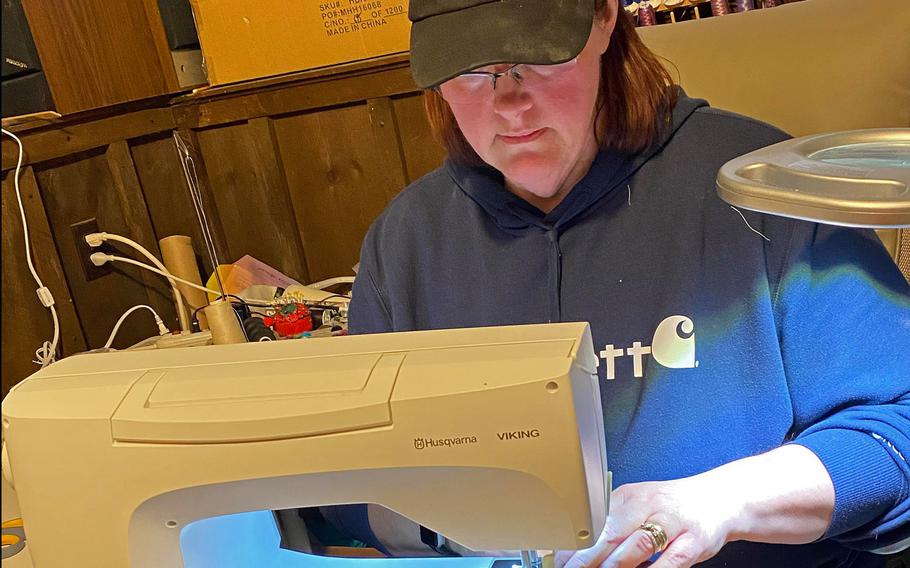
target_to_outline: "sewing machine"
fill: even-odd
[[[587,323],[572,323],[403,333],[71,356],[38,372],[14,387],[3,402],[3,472],[18,496],[30,558],[36,567],[181,567],[180,531],[194,521],[238,512],[351,503],[379,503],[472,550],[583,549],[593,544],[605,521],[610,490],[595,356]]]

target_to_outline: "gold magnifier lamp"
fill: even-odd
[[[757,150],[727,162],[719,170],[716,181],[718,194],[726,203],[745,209],[827,224],[881,229],[887,228],[910,227],[910,128],[890,128],[846,131],[795,138]]]

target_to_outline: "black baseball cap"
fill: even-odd
[[[435,86],[461,73],[487,65],[503,63],[550,64],[562,63],[576,57],[587,43],[594,15],[594,0],[409,0],[409,18],[412,22],[410,52],[412,74],[419,87],[426,88]]]

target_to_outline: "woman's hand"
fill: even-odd
[[[826,469],[813,452],[797,444],[790,444],[757,456],[737,460],[695,476],[670,481],[637,483],[620,486],[611,494],[610,513],[598,541],[591,548],[574,552],[557,552],[554,565],[566,568],[635,568],[649,561],[657,552],[654,539],[641,526],[645,523],[652,523],[664,531],[667,543],[659,558],[651,564],[651,568],[685,568],[714,556],[728,541],[741,540],[770,543],[798,544],[811,542],[823,536],[830,522],[834,505],[834,488]]]
[[[611,494],[611,513],[597,542],[593,547],[582,551],[557,553],[555,565],[567,568],[634,568],[648,561],[656,552],[652,538],[640,525],[649,521],[664,530],[667,540],[666,548],[652,568],[676,568],[687,567],[714,556],[728,540],[731,517],[736,514],[729,503],[721,502],[702,481],[698,476],[671,481],[628,484],[618,488]]]

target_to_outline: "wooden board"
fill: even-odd
[[[181,128],[201,128],[260,117],[281,115],[338,105],[343,105],[368,99],[418,91],[410,74],[409,68],[398,65],[390,68],[333,77],[317,77],[304,82],[287,84],[282,87],[250,92],[231,93],[226,95],[198,100],[182,99],[186,104],[179,104],[174,107],[175,120]]]
[[[142,189],[156,239],[174,235],[186,235],[191,237],[195,251],[206,272],[206,277],[213,269],[207,255],[200,225],[195,212],[182,168],[170,132],[132,141],[130,148],[140,185]]]
[[[32,131],[18,133],[24,148],[23,165],[33,164],[105,146],[115,141],[138,137],[174,129],[173,114],[169,108],[152,108],[75,124],[66,122]],[[2,169],[6,170],[15,167],[19,148],[12,139],[4,136],[2,140]]]
[[[3,260],[2,281],[2,395],[5,396],[11,386],[39,369],[33,362],[35,350],[46,341],[51,341],[54,332],[50,311],[42,306],[36,294],[37,286],[28,268],[21,216],[15,193],[13,172],[7,172],[2,181],[2,256]],[[43,203],[31,168],[25,168],[20,175],[20,189],[28,227],[31,252],[36,270],[44,285],[50,289],[53,295],[60,325],[59,351],[65,356],[85,350],[85,342],[44,209]]]
[[[424,108],[424,96],[420,94],[399,97],[393,98],[393,107],[396,118],[399,135],[409,183],[442,165],[445,155],[445,151],[432,135],[429,123]]]
[[[134,184],[126,178],[116,181],[111,168],[123,163],[120,157],[95,152],[75,155],[65,160],[47,163],[36,173],[51,229],[56,238],[62,264],[83,329],[88,348],[97,348],[103,345],[120,315],[135,304],[151,304],[173,329],[175,314],[169,286],[164,278],[148,277],[141,268],[115,263],[112,274],[87,282],[82,266],[82,256],[78,250],[70,228],[72,224],[91,218],[97,219],[100,230],[147,241],[148,220],[142,221],[140,212],[134,209],[124,213],[123,199],[137,190]],[[123,348],[158,332],[149,313],[131,315],[129,324],[122,327],[113,347]],[[117,246],[124,256],[139,258],[129,248]]]
[[[356,61],[315,69],[310,69],[288,74],[268,77],[236,83],[195,89],[192,93],[174,98],[175,105],[200,103],[205,100],[227,95],[270,89],[279,89],[303,82],[316,81],[332,81],[342,77],[351,77],[379,73],[386,70],[409,67],[409,56],[406,52],[378,57],[374,59]]]
[[[250,255],[301,282],[309,279],[303,252],[283,174],[267,123],[241,123],[196,132],[198,148],[207,176],[206,185],[214,198],[229,250],[221,262],[230,263],[245,255]]]
[[[275,121],[275,130],[299,229],[302,236],[310,275],[314,279],[353,274],[351,267],[358,262],[361,242],[369,226],[387,204],[406,184],[406,179],[395,121],[388,99],[378,99],[363,103],[282,118]]]
[[[111,177],[111,187],[117,199],[124,224],[130,229],[128,234],[120,233],[143,247],[156,258],[161,259],[160,249],[151,222],[150,217],[128,145],[127,141],[118,141],[108,146],[105,155]],[[170,302],[161,302],[157,296],[151,293],[155,289],[167,289],[172,298],[171,286],[162,276],[151,271],[142,269],[139,275],[146,286],[150,302],[171,329],[177,328],[176,306]],[[136,259],[147,264],[151,262],[140,253],[129,247],[115,245],[126,253],[124,256]]]

